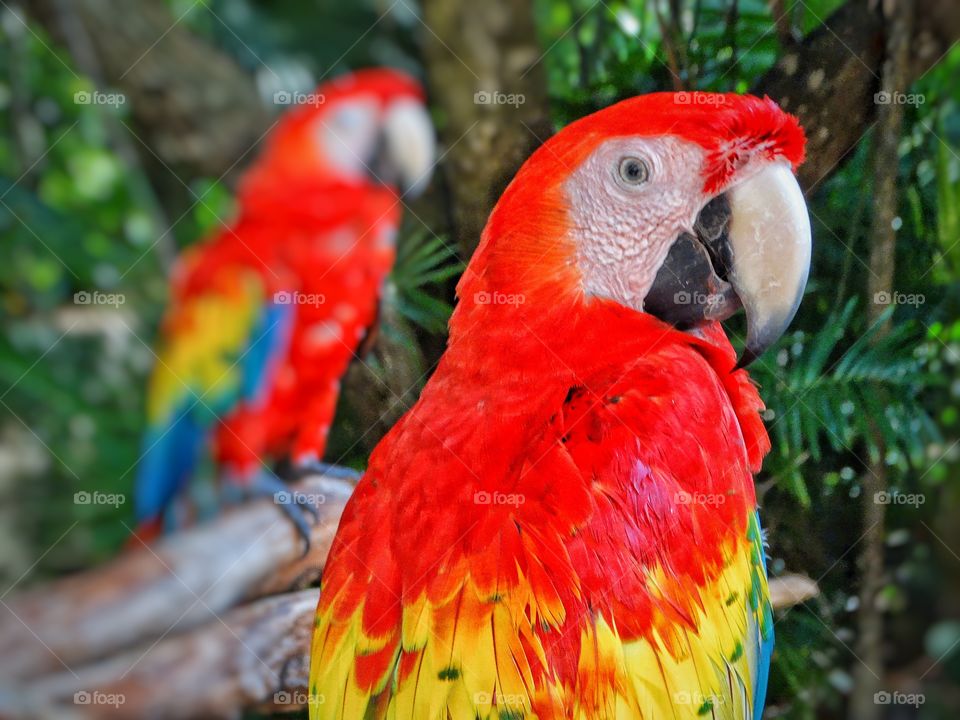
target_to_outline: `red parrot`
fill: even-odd
[[[370,718],[449,720],[548,718],[606,719],[760,718],[774,633],[753,479],[769,446],[757,390],[741,365],[773,343],[793,318],[806,284],[811,248],[810,220],[794,172],[804,153],[803,129],[771,100],[731,94],[659,94],[631,98],[573,123],[549,140],[526,161],[493,210],[476,252],[460,282],[447,350],[416,404],[381,441],[343,514],[322,579],[311,658],[309,700],[312,720]],[[746,356],[740,362],[719,323],[743,306],[747,319]]]
[[[401,72],[373,68],[327,82],[284,115],[268,137],[261,155],[241,180],[236,220],[183,255],[173,275],[170,306],[162,323],[157,360],[148,388],[147,426],[135,493],[141,539],[159,533],[165,511],[185,486],[207,447],[226,478],[259,492],[274,493],[283,487],[265,467],[268,461],[290,458],[295,466],[308,465],[321,459],[338,396],[340,379],[376,316],[382,284],[392,267],[403,195],[419,191],[428,181],[435,151],[433,131],[419,84]],[[302,534],[307,535],[305,519],[292,493],[277,493]]]

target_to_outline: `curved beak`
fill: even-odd
[[[810,223],[803,194],[787,163],[775,163],[710,201],[701,212],[694,227],[695,236],[684,232],[673,245],[644,302],[645,310],[683,329],[728,318],[742,307],[746,311],[748,331],[745,351],[737,366],[743,367],[758,357],[784,333],[799,308],[808,277],[812,245]]]
[[[412,98],[394,101],[387,110],[382,128],[377,161],[377,175],[384,180],[397,183],[404,196],[415,196],[420,194],[428,184],[435,164],[436,144],[433,126],[429,115],[424,105]]]
[[[768,167],[749,180],[729,190],[732,213],[729,235],[733,261],[729,280],[746,311],[748,328],[745,353],[740,360],[740,366],[748,364],[779,339],[786,330],[798,310],[808,278],[812,246],[811,228],[804,197],[796,179],[787,164],[778,163]]]

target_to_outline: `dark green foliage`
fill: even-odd
[[[840,717],[851,683],[862,510],[860,479],[880,452],[874,433],[881,435],[893,493],[914,503],[891,502],[887,515],[887,584],[882,593],[891,671],[911,677],[943,657],[922,683],[927,696],[923,718],[949,718],[950,685],[960,684],[960,630],[949,613],[958,601],[955,518],[960,499],[958,472],[960,421],[960,117],[955,79],[960,71],[960,49],[954,48],[914,89],[926,102],[907,108],[901,151],[896,294],[883,317],[889,328],[868,320],[867,259],[871,245],[870,135],[809,200],[816,245],[811,283],[792,332],[750,369],[766,401],[773,448],[759,480],[771,575],[800,571],[819,581],[821,596],[775,617],[776,646],[767,717]],[[12,582],[37,561],[21,584],[99,562],[114,553],[129,531],[130,505],[76,504],[76,492],[129,493],[139,448],[145,378],[154,360],[150,350],[166,296],[167,276],[153,244],[162,236],[151,213],[151,183],[116,154],[107,113],[127,122],[129,109],[76,104],[73,93],[93,88],[35,22],[28,28],[0,7],[0,249],[0,479],[0,502],[14,526],[4,537],[0,572]],[[704,0],[683,4],[682,22],[671,23],[666,4],[643,0],[534,0],[553,110],[558,126],[627,95],[669,88],[746,91],[783,51],[767,0]],[[313,80],[361,65],[393,63],[424,77],[416,40],[423,27],[411,12],[374,3],[288,3],[170,0],[174,16],[256,75],[267,96],[273,86],[308,90]],[[429,228],[408,212],[386,298],[385,332],[420,361],[438,357],[461,264],[441,223]],[[183,248],[219,226],[232,212],[230,192],[210,178],[183,178],[204,200],[179,221],[164,242]],[[810,32],[840,4],[842,0],[785,0],[784,9],[797,31]],[[124,303],[93,308],[75,305],[74,292],[123,293]],[[355,449],[343,462],[361,467],[366,459]],[[375,373],[389,372],[377,358],[367,358]]]

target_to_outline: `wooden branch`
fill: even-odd
[[[319,589],[304,587],[317,581],[353,482],[317,475],[295,484],[290,492],[303,494],[318,510],[310,553],[303,557],[301,541],[278,506],[267,499],[234,509],[207,525],[184,531],[151,547],[131,551],[98,569],[40,586],[2,603],[7,612],[0,620],[0,718],[12,720],[46,718],[238,718],[244,711],[292,712],[306,705],[310,643]],[[815,582],[798,574],[770,580],[771,599],[777,610],[803,602],[819,593]]]
[[[234,718],[251,709],[267,712],[293,712],[306,706],[311,635],[319,590],[310,589],[260,600],[230,612],[198,630],[145,645],[106,660],[71,671],[60,672],[30,683],[14,694],[0,693],[0,716],[7,718],[102,718],[114,720],[160,717],[167,719]],[[816,583],[801,575],[790,575],[770,580],[771,597],[777,610],[802,602],[818,594]]]
[[[808,134],[807,159],[799,173],[801,182],[807,190],[813,189],[830,176],[873,124],[878,109],[873,97],[880,89],[881,66],[885,56],[885,40],[888,30],[878,4],[873,0],[850,0],[800,43],[790,48],[752,90],[759,95],[767,94],[799,117]],[[960,37],[960,3],[945,3],[940,0],[916,0],[916,21],[908,43],[907,84],[914,82],[935,64]]]
[[[41,678],[18,691],[13,698],[8,692],[0,696],[0,716],[15,718],[88,718],[123,719],[238,718],[247,708],[270,712],[286,712],[302,709],[306,703],[309,649],[319,591],[315,588],[260,600],[227,613],[193,632],[147,644],[95,664]]]
[[[252,708],[267,712],[290,712],[303,709],[306,703],[311,634],[319,590],[311,589],[262,600],[231,612],[193,633],[166,639],[76,671],[59,673],[29,684],[14,701],[0,706],[0,713],[14,717],[62,717],[69,709],[78,718],[233,718]],[[807,600],[817,593],[816,583],[798,574],[770,580],[771,595],[778,609]]]
[[[799,574],[788,574],[775,578],[771,578],[768,583],[771,603],[775,610],[783,610],[803,603],[819,594],[819,588],[816,582],[806,576]]]
[[[44,585],[5,601],[0,612],[0,679],[15,680],[71,668],[143,642],[210,622],[235,605],[262,596],[308,586],[317,580],[353,483],[324,477],[310,477],[291,488],[316,501],[320,519],[313,527],[311,551],[303,557],[303,543],[278,506],[266,499],[227,512],[212,523],[179,533],[148,549],[133,550],[96,569]]]

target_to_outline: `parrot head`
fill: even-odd
[[[742,366],[760,354],[784,332],[797,310],[807,280],[811,251],[811,230],[804,199],[793,171],[803,159],[805,139],[797,120],[768,99],[733,94],[661,93],[631,98],[572,123],[547,141],[523,166],[493,212],[461,291],[535,292],[546,284],[567,289],[579,303],[602,299],[653,315],[685,331],[726,319],[743,307],[749,329]]]
[[[416,195],[429,183],[435,152],[435,137],[422,89],[414,79],[397,70],[378,68],[348,73],[321,85],[311,94],[278,93],[291,106],[268,137],[264,149],[251,173],[253,183],[268,178],[270,182],[331,182],[386,185],[405,195]]]

